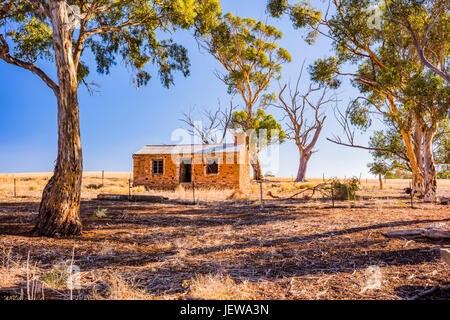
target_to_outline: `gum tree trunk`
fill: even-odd
[[[314,135],[309,144],[305,145],[301,143],[301,136],[297,136],[296,140],[296,144],[298,148],[300,157],[298,173],[297,174],[296,182],[304,182],[306,178],[306,172],[309,161],[313,153],[313,150],[317,142],[323,127],[322,127],[325,117],[320,122],[316,116],[316,121],[317,125],[315,129]]]
[[[296,180],[294,181],[297,182],[304,182],[306,179],[306,173],[308,162],[311,156],[311,152],[307,153],[306,152],[301,150],[300,153],[299,166]]]
[[[400,133],[402,136],[405,146],[413,177],[412,182],[412,189],[413,194],[417,196],[422,197],[424,193],[423,185],[424,185],[423,179],[424,179],[423,173],[423,169],[419,168],[417,159],[413,144],[411,137],[411,130],[406,130],[400,127]],[[395,103],[394,96],[387,96],[389,102],[390,108],[395,115],[398,116],[399,112]]]
[[[82,175],[82,156],[79,121],[79,110],[77,94],[78,85],[76,68],[72,56],[72,45],[68,21],[67,6],[66,1],[49,1],[53,31],[53,42],[55,53],[55,60],[57,67],[59,90],[57,95],[58,139],[58,154],[53,176],[44,189],[37,222],[33,232],[38,235],[49,236],[61,236],[76,235],[81,233],[82,227],[79,213]]]
[[[261,166],[260,163],[258,154],[255,155],[255,160],[251,163],[253,170],[254,176],[253,174],[254,180],[260,180],[264,179],[262,172]]]
[[[424,149],[424,161],[425,183],[425,187],[424,202],[436,202],[437,180],[437,173],[434,162],[433,149],[433,140],[437,130],[435,127],[432,127],[425,129],[424,136],[423,151]]]
[[[417,165],[417,173],[413,175],[412,183],[412,187],[414,191],[414,195],[421,197],[423,197],[424,193],[424,164],[423,149],[422,142],[424,134],[423,130],[420,124],[416,122],[413,138],[414,146],[415,158]]]
[[[379,182],[379,186],[380,190],[383,190],[383,179],[381,173],[379,176],[378,174]]]

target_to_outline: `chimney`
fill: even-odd
[[[244,132],[235,132],[234,135],[235,141],[235,145],[242,145],[246,143],[246,133]]]

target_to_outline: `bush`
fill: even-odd
[[[85,187],[88,189],[92,189],[97,190],[102,188],[103,186],[103,184],[90,184]]]
[[[359,179],[355,177],[350,180],[351,181],[346,182],[342,182],[338,179],[334,179],[331,184],[333,191],[334,199],[341,200],[355,200],[356,198],[356,193],[360,188],[360,184]]]

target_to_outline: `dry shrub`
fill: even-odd
[[[27,274],[27,267],[25,263],[19,258],[12,255],[12,249],[1,246],[0,249],[0,287],[8,287],[13,285],[19,280],[18,277],[23,276]]]
[[[197,275],[195,278],[184,283],[184,286],[189,286],[191,297],[199,299],[214,300],[253,300],[261,298],[255,285],[247,280],[237,284],[234,280],[229,277],[225,277],[221,275]]]
[[[145,290],[139,287],[139,284],[133,280],[125,281],[123,277],[118,274],[108,273],[107,278],[106,287],[100,293],[98,288],[94,287],[91,295],[91,299],[96,300],[149,300],[153,297]]]
[[[21,273],[19,268],[17,268],[16,264],[11,255],[11,248],[0,247],[0,287],[7,287],[14,283],[17,275]]]

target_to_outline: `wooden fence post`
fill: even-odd
[[[414,190],[413,192],[411,181],[410,184],[410,202],[412,210],[414,207],[413,200],[414,194]]]
[[[259,182],[260,186],[260,208],[262,209],[264,208],[263,201],[263,196],[262,185],[262,181]]]
[[[129,179],[129,193],[128,200],[131,201],[131,181],[133,180]]]
[[[331,185],[332,201],[332,205],[333,209],[335,207],[334,194],[334,184],[332,181]]]
[[[193,180],[192,183],[192,190],[193,198],[193,202],[194,206],[196,204],[195,195],[195,184]]]

